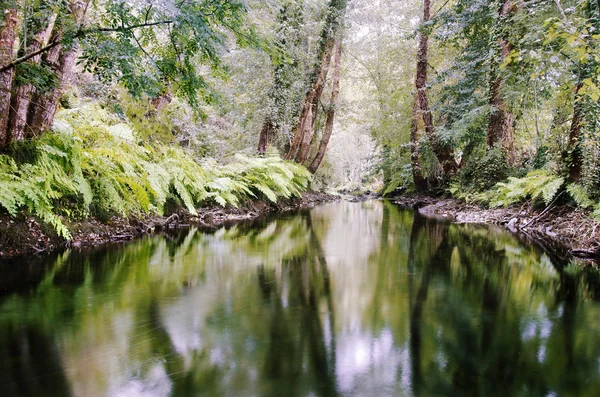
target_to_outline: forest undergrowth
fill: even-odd
[[[283,160],[278,156],[248,157],[237,154],[228,164],[220,164],[208,158],[196,158],[181,148],[171,144],[141,141],[128,123],[95,106],[63,111],[58,114],[54,130],[37,139],[14,143],[8,153],[0,155],[0,211],[15,217],[22,214],[31,215],[53,228],[64,239],[70,239],[73,233],[66,225],[68,220],[79,220],[91,217],[107,219],[114,215],[126,217],[140,217],[148,215],[161,215],[183,208],[196,215],[196,209],[204,205],[229,206],[236,207],[245,201],[256,199],[274,203],[283,198],[297,197],[309,188],[311,175],[305,168],[295,163]]]

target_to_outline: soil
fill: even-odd
[[[75,222],[65,222],[72,234],[70,242],[60,237],[49,227],[39,222],[33,217],[24,215],[14,218],[8,215],[0,216],[0,259],[7,259],[28,255],[45,254],[65,248],[80,248],[96,246],[112,242],[128,241],[144,235],[158,233],[179,228],[194,226],[207,230],[215,229],[224,225],[255,218],[276,212],[286,212],[313,207],[318,204],[338,201],[341,197],[322,193],[305,193],[301,198],[284,200],[277,204],[270,204],[260,201],[249,202],[237,208],[216,206],[200,208],[197,215],[192,215],[188,211],[181,209],[167,216],[150,216],[139,218],[114,217],[104,220],[93,218]]]
[[[592,218],[590,211],[568,205],[552,206],[544,208],[537,208],[528,203],[518,206],[488,209],[478,205],[466,203],[462,201],[437,197],[417,195],[404,195],[391,200],[402,207],[413,209],[424,215],[458,223],[481,224],[491,224],[504,226],[510,231],[556,252],[567,252],[576,257],[588,260],[600,261],[600,223]]]

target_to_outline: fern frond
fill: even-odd
[[[576,203],[576,204],[582,208],[589,208],[594,206],[594,202],[593,202],[583,186],[579,184],[573,183],[567,186],[567,191]]]

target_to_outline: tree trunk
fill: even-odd
[[[45,58],[45,62],[55,74],[59,83],[58,87],[48,92],[36,95],[35,102],[35,107],[30,115],[29,128],[30,126],[29,134],[33,137],[38,137],[45,131],[52,127],[54,119],[58,106],[59,100],[72,73],[72,69],[77,55],[77,49],[75,48],[63,52],[62,46],[56,46],[47,53]]]
[[[314,123],[318,110],[319,97],[323,91],[327,76],[331,59],[332,50],[335,43],[335,39],[329,39],[321,57],[321,61],[316,72],[317,76],[312,84],[309,92],[305,99],[301,114],[297,125],[294,131],[294,136],[288,153],[286,159],[293,160],[298,156],[298,162],[301,163],[306,160],[310,146],[310,142],[314,133]],[[299,154],[296,153],[300,150]]]
[[[4,14],[4,20],[3,25],[0,29],[0,65],[5,65],[12,61],[14,53],[17,36],[18,18],[18,14],[16,9],[7,9]],[[14,68],[0,73],[0,148],[4,147],[7,141],[8,130],[8,117],[10,110],[10,103],[13,75],[14,77]]]
[[[29,116],[30,134],[33,137],[40,136],[42,132],[52,127],[55,115],[57,110],[60,97],[64,91],[71,76],[74,64],[77,57],[78,48],[78,44],[74,44],[69,49],[61,45],[54,47],[46,53],[44,61],[55,74],[58,81],[58,87],[45,93],[37,95],[35,99],[36,103]],[[79,0],[71,0],[69,3],[69,8],[72,14],[74,21],[77,25],[81,25],[85,17],[89,1]],[[62,32],[58,31],[55,36],[60,36]]]
[[[577,82],[574,92],[574,101],[573,114],[569,134],[568,149],[564,160],[568,163],[569,179],[570,182],[580,182],[583,175],[583,163],[584,157],[581,144],[581,132],[584,124],[590,125],[592,121],[587,119],[586,113],[594,111],[587,109],[587,105],[583,101],[585,96],[581,92],[584,80],[593,79],[596,84],[598,84],[598,79],[596,71],[598,66],[598,62],[586,63],[581,62],[577,65]],[[591,1],[586,5],[585,12],[585,16],[590,24],[597,30],[600,28],[600,0],[598,0],[595,5]],[[596,45],[590,49],[597,51]]]
[[[35,91],[35,86],[28,82],[15,88],[11,103],[11,108],[9,118],[9,141],[20,141],[25,139],[27,120],[30,108],[32,97]],[[56,18],[56,14],[49,17],[45,27],[35,35],[34,39],[28,47],[24,49],[24,53],[32,53],[39,50],[47,44],[54,26]],[[40,54],[33,57],[28,61],[31,64],[39,64],[43,55]]]
[[[306,118],[303,124],[303,129],[301,133],[302,137],[300,148],[300,152],[295,161],[301,164],[305,161],[309,151],[312,138],[314,136],[313,121],[317,115],[317,109],[313,109],[312,104],[308,109],[308,113],[306,114]]]
[[[423,176],[420,162],[419,151],[419,135],[418,131],[419,127],[419,112],[418,97],[415,96],[415,100],[413,106],[411,125],[410,145],[411,157],[411,165],[414,185],[417,192],[421,192],[427,190],[427,184],[425,179]]]
[[[294,135],[286,159],[291,160],[295,160],[300,163],[305,162],[310,150],[310,142],[314,133],[314,122],[317,116],[318,106],[327,76],[328,71],[336,38],[341,27],[347,4],[347,0],[330,0],[328,7],[328,14],[321,34],[319,50],[317,54],[317,58],[319,62],[316,67],[313,76],[310,89],[306,95],[298,122],[294,130]],[[296,153],[300,150],[300,154]]]
[[[579,143],[583,121],[583,112],[580,92],[583,86],[583,85],[580,79],[575,89],[575,101],[572,120],[570,126],[568,148],[569,159],[568,163],[569,177],[569,182],[579,182],[582,176],[583,158]]]
[[[338,106],[338,98],[340,90],[341,61],[342,55],[342,48],[341,37],[335,45],[332,84],[332,89],[330,105],[327,111],[325,128],[315,157],[308,168],[311,173],[315,173],[320,166],[325,155],[330,138],[332,136],[336,107]]]
[[[432,114],[429,106],[427,94],[427,78],[428,56],[428,34],[422,30],[419,33],[419,44],[417,58],[417,68],[415,81],[419,110],[422,116],[425,127],[425,131],[433,151],[441,165],[446,176],[455,174],[457,170],[457,165],[451,148],[441,143],[435,133]],[[431,0],[424,0],[424,5],[423,24],[427,23],[430,19]]]
[[[275,127],[271,118],[267,117],[263,124],[261,131],[259,140],[258,149],[259,154],[264,155],[266,152],[268,147],[272,140],[275,131]]]
[[[489,149],[500,143],[505,154],[507,162],[514,165],[514,124],[515,118],[506,105],[503,96],[504,80],[499,71],[499,66],[495,65],[490,81],[490,94],[489,103],[491,110],[486,141]],[[510,15],[516,9],[516,5],[510,0],[506,0],[502,2],[499,13],[500,21],[497,23],[503,23],[503,19]],[[501,53],[501,59],[505,61],[512,49],[512,45],[503,37],[499,37],[498,42]]]

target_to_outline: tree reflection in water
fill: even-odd
[[[490,228],[444,224],[382,202],[335,204],[204,234],[194,229],[172,236],[153,237],[122,246],[108,247],[88,253],[62,253],[39,273],[24,275],[31,283],[4,292],[0,302],[0,384],[3,396],[189,396],[303,396],[372,395],[376,396],[483,395],[596,395],[600,382],[600,288],[600,279],[595,271],[572,266],[559,257],[521,244],[505,232]],[[6,266],[0,270],[11,279],[18,273]]]

